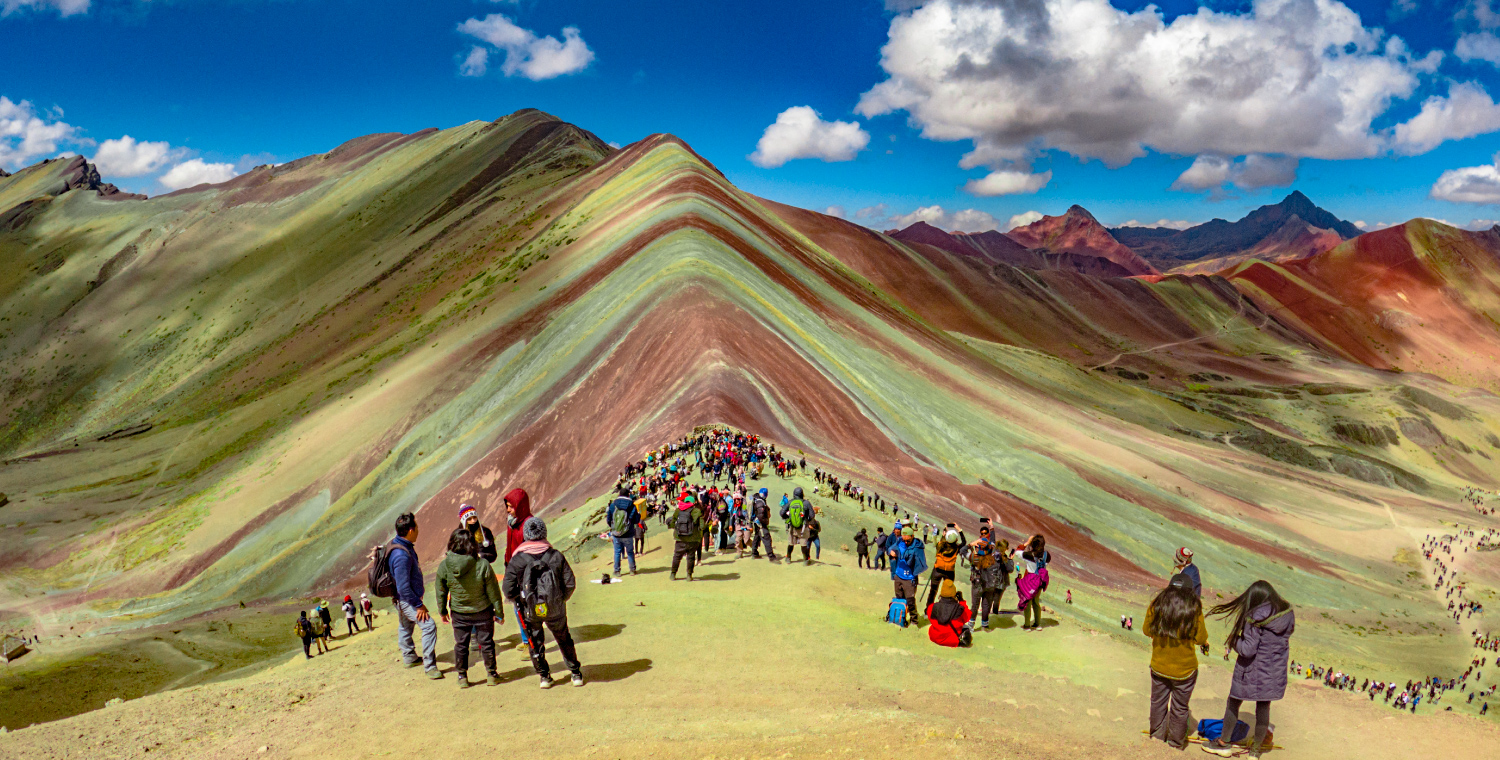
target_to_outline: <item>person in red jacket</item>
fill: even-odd
[[[524,489],[515,488],[505,495],[507,537],[504,556],[504,566],[508,566],[517,548],[524,543],[523,526],[532,515],[528,494]],[[531,659],[528,636],[523,619],[523,612],[519,599],[511,599],[516,615],[517,622],[520,627],[521,642],[517,649],[524,654],[529,663]]]
[[[944,579],[940,585],[939,599],[927,608],[929,638],[933,643],[948,647],[958,647],[964,644],[962,635],[973,615],[951,580]]]

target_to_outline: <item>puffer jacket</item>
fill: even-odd
[[[449,552],[438,567],[436,579],[438,615],[446,615],[450,611],[462,614],[475,614],[501,608],[502,600],[498,578],[488,561],[477,557]]]
[[[1251,611],[1242,637],[1236,644],[1237,657],[1230,690],[1230,697],[1247,701],[1270,701],[1282,699],[1287,685],[1287,669],[1289,657],[1289,640],[1295,628],[1294,612],[1290,609],[1272,616],[1272,606],[1268,604]]]

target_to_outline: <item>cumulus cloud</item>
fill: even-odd
[[[1245,189],[1285,186],[1295,181],[1298,159],[1294,157],[1253,154],[1236,161],[1224,156],[1205,154],[1196,157],[1192,165],[1180,175],[1170,188],[1176,190],[1199,191],[1219,188],[1230,183]]]
[[[1220,12],[1204,7],[1166,22],[1156,5],[1126,13],[1104,0],[933,0],[895,16],[880,62],[888,78],[862,95],[856,111],[867,118],[904,110],[927,139],[972,141],[974,148],[961,165],[1025,172],[1038,155],[1054,149],[1119,167],[1150,151],[1208,157],[1179,185],[1200,188],[1210,175],[1251,185],[1283,183],[1298,158],[1343,159],[1381,155],[1392,150],[1392,130],[1374,126],[1396,101],[1410,97],[1441,60],[1441,52],[1416,57],[1401,39],[1364,26],[1356,12],[1336,0],[1253,0],[1247,12]],[[1451,133],[1420,123],[1407,128],[1403,145],[1419,150],[1432,135]],[[1232,158],[1251,155],[1279,157],[1232,163]]]
[[[857,220],[867,220],[882,219],[886,217],[888,212],[888,206],[884,203],[880,203],[875,205],[861,208],[856,211],[854,217]]]
[[[41,158],[55,156],[59,151],[60,144],[76,140],[77,129],[61,120],[61,114],[49,116],[40,115],[29,101],[12,101],[0,95],[0,166],[15,169],[29,165]]]
[[[1465,62],[1478,60],[1500,65],[1500,39],[1490,32],[1476,32],[1462,35],[1457,41],[1454,50],[1454,56]]]
[[[1464,203],[1487,204],[1500,204],[1500,155],[1497,155],[1491,164],[1453,169],[1442,173],[1431,188],[1430,197],[1441,200]]]
[[[1426,152],[1445,141],[1465,138],[1500,130],[1500,108],[1480,86],[1474,83],[1453,83],[1446,97],[1430,97],[1425,101],[1419,113],[1408,121],[1395,127],[1396,152],[1412,155]]]
[[[114,178],[136,177],[154,172],[180,153],[165,142],[143,142],[126,135],[118,139],[106,140],[100,144],[91,160],[103,176]]]
[[[965,184],[964,190],[972,194],[985,197],[1018,194],[1033,194],[1047,185],[1053,175],[1051,171],[1033,174],[1025,171],[1001,170],[992,172],[983,178],[971,180]]]
[[[503,14],[489,14],[482,19],[470,18],[458,26],[458,31],[487,43],[506,55],[500,70],[506,77],[519,76],[535,81],[550,79],[583,70],[593,61],[595,55],[582,38],[578,27],[569,26],[562,30],[563,40],[550,36],[541,37],[531,31],[518,26]],[[460,67],[460,73],[471,76],[479,75],[464,73],[475,61],[475,54],[472,49]],[[488,55],[486,51],[482,68],[487,71]]]
[[[1153,222],[1143,222],[1132,219],[1117,226],[1122,227],[1163,228],[1183,230],[1197,225],[1201,223],[1184,220],[1173,220],[1164,218]]]
[[[489,49],[475,44],[459,65],[459,72],[461,76],[472,77],[482,77],[488,70]]]
[[[1007,231],[1022,227],[1027,226],[1041,219],[1044,216],[1039,212],[1034,210],[1030,210],[1025,212],[1011,216],[1007,223],[1005,228]]]
[[[918,208],[910,213],[893,216],[888,219],[888,225],[897,228],[904,228],[919,221],[950,231],[977,232],[997,229],[999,224],[995,217],[986,212],[974,209],[965,209],[950,212],[937,205]]]
[[[817,158],[827,162],[850,161],[868,145],[871,136],[855,122],[824,121],[815,110],[808,106],[798,106],[787,109],[779,114],[775,122],[767,127],[749,158],[753,164],[766,168],[778,167],[791,160],[805,158]]]
[[[842,219],[847,217],[846,211],[844,207],[837,205],[832,205],[825,208],[823,213],[826,215]]]
[[[204,184],[215,184],[227,181],[238,175],[232,163],[208,163],[199,158],[195,158],[177,164],[161,176],[158,180],[162,185],[172,190],[176,190]]]
[[[90,7],[90,0],[0,0],[0,16],[7,16],[21,9],[34,9],[39,10],[52,9],[57,11],[62,17],[86,13]]]

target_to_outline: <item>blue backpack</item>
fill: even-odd
[[[1223,721],[1219,719],[1204,719],[1199,721],[1198,728],[1198,734],[1207,740],[1219,739],[1222,735]],[[1241,741],[1250,733],[1250,727],[1245,721],[1237,721],[1228,743],[1233,743]]]
[[[886,621],[904,628],[908,625],[908,613],[907,603],[905,599],[897,597],[892,600],[886,616]]]

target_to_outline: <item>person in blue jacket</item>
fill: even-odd
[[[424,604],[425,587],[419,561],[414,544],[418,537],[418,527],[413,513],[404,513],[395,520],[396,537],[391,541],[388,561],[397,592],[396,605],[398,616],[398,643],[406,667],[414,667],[422,663],[428,678],[439,679],[443,677],[437,666],[436,653],[437,627]],[[422,658],[417,658],[413,638],[413,628],[421,628]]]
[[[614,550],[614,575],[618,578],[621,574],[621,556],[623,552],[628,558],[628,563],[631,574],[636,575],[636,559],[635,536],[640,517],[633,500],[630,496],[628,487],[621,487],[616,498],[608,505],[605,525],[609,526]],[[623,528],[619,531],[615,530],[617,512],[623,512]]]
[[[890,560],[890,573],[894,583],[895,597],[905,599],[910,622],[914,625],[920,622],[916,604],[916,594],[918,578],[927,568],[924,545],[915,538],[912,528],[906,527],[901,531],[899,540],[893,536],[889,541],[887,553]]]

